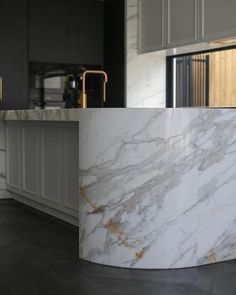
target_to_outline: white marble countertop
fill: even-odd
[[[94,111],[99,111],[103,112],[104,110],[107,114],[107,110],[111,111],[112,110],[116,111],[120,110],[119,108],[111,109],[106,108],[98,109],[90,109],[82,110],[84,109],[55,109],[33,110],[35,109],[29,110],[18,110],[0,111],[0,120],[9,121],[14,121],[18,120],[23,121],[65,121],[76,122],[81,121],[82,117]],[[214,108],[183,108],[183,110],[189,110],[186,112],[196,112],[201,109],[202,110],[208,110],[213,112],[219,110],[223,110],[224,108],[220,109]],[[176,110],[165,108],[143,108],[145,109],[138,108],[137,111],[140,110],[142,111],[147,110],[147,112],[154,110],[159,110],[168,111],[171,113]],[[130,112],[136,108],[123,108],[121,109]]]
[[[4,111],[0,111],[0,120],[11,120],[42,121],[79,121],[80,118],[83,111],[84,110],[78,109],[49,109],[45,110],[18,110]]]

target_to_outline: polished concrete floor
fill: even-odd
[[[225,295],[236,295],[236,261],[193,269],[165,271],[131,270],[105,267],[84,262],[78,259],[78,235],[77,231],[47,216],[42,215],[12,200],[0,200],[0,295],[7,295],[107,295],[177,295],[204,295],[208,294]]]

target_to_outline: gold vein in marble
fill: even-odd
[[[126,239],[125,234],[120,228],[120,224],[116,222],[114,222],[110,219],[105,225],[104,227],[112,234],[117,237],[121,244],[127,248],[131,249],[132,247],[130,243],[129,244],[127,237]]]
[[[208,255],[207,258],[209,263],[215,263],[217,261],[216,256],[213,250],[210,250]]]
[[[125,233],[120,229],[120,224],[116,222],[114,222],[110,219],[108,223],[106,225],[105,223],[105,228],[111,233],[117,237],[120,244],[129,249],[131,249],[133,248],[131,244],[129,243],[128,238],[127,238]],[[139,260],[143,258],[144,256],[144,249],[140,250],[135,253],[135,260]]]
[[[81,180],[80,187],[80,195],[89,205],[93,210],[92,212],[89,212],[89,214],[99,214],[104,212],[105,210],[106,209],[102,206],[98,207],[94,204],[93,203],[90,199],[91,198],[87,197],[84,186],[83,185]]]

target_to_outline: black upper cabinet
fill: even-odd
[[[67,31],[66,27],[67,15],[67,0],[29,0],[29,43],[30,53],[29,53],[31,61],[46,62],[57,62],[61,63],[66,62],[66,37]]]
[[[109,78],[109,82],[107,85],[107,95],[108,99],[105,105],[107,107],[117,107],[121,108],[125,106],[125,43],[125,0],[106,0],[104,8],[104,69],[108,74]]]
[[[68,26],[67,43],[67,54],[68,62],[71,63],[98,65],[103,65],[103,25],[104,3],[99,1],[91,0],[68,0],[67,3]]]
[[[95,65],[103,65],[103,3],[95,0],[30,0],[29,5],[29,15],[30,23],[29,27],[30,45],[30,61],[47,62],[84,64]]]
[[[27,45],[27,30],[23,28],[0,27],[0,37],[1,41],[0,52],[0,76],[2,79],[2,86],[3,94],[2,99],[0,102],[0,110],[9,110],[24,109],[28,108],[27,90],[28,80]]]
[[[28,29],[27,31],[28,23],[28,0],[0,0],[0,38],[1,42],[0,51],[0,77],[2,81],[2,96],[0,100],[0,110],[4,109],[5,110],[24,109],[28,108],[28,68],[28,45],[27,41]]]
[[[27,28],[27,15],[28,9],[27,0],[0,0],[0,26],[21,27]]]

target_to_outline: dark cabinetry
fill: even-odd
[[[101,65],[103,58],[103,3],[95,0],[30,0],[29,7],[30,22],[29,26],[30,46],[30,61],[47,62],[71,63]]]
[[[2,88],[3,92],[2,99],[0,102],[0,109],[23,109],[27,108],[28,103],[27,98],[27,82],[28,78],[27,71],[27,30],[23,28],[0,27],[0,37],[1,41],[0,52],[0,76],[2,79]]]
[[[98,65],[103,65],[103,8],[104,4],[101,2],[93,0],[68,0],[67,3],[67,9],[68,21],[67,25],[68,29],[67,42],[67,62],[72,63]]]
[[[124,42],[125,38],[125,1],[121,0],[106,0],[104,4],[104,69],[108,74],[109,78],[109,82],[107,85],[107,101],[105,105],[107,107],[116,107],[121,108],[125,106],[125,63],[124,65],[125,57],[125,46]]]
[[[66,22],[67,18],[66,11],[66,0],[30,0],[29,7],[29,37],[30,59],[31,61],[52,62],[66,62]]]
[[[28,69],[27,43],[28,9],[28,0],[0,0],[0,38],[1,42],[0,51],[0,75],[2,83],[1,89],[2,93],[0,101],[0,109],[8,110],[11,109],[25,109],[28,105],[27,93]]]
[[[0,81],[2,81],[3,99],[0,98],[0,109],[24,109],[28,108],[28,69],[29,61],[35,62],[52,63],[61,63],[91,65],[95,65],[99,66],[103,65],[103,16],[104,2],[95,0],[0,0],[0,38],[1,42],[0,51]]]
[[[0,26],[22,27],[27,27],[27,10],[28,5],[27,4],[28,0],[0,0]]]

